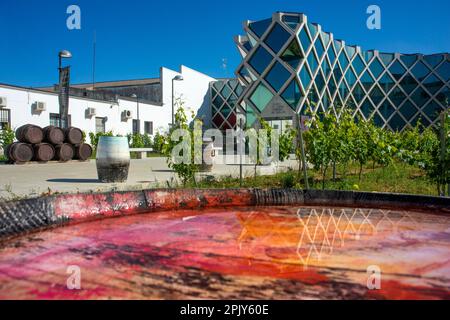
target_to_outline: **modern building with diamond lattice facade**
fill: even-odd
[[[426,126],[435,125],[441,112],[448,108],[450,99],[450,57],[449,53],[428,55],[415,54],[383,53],[375,50],[365,51],[357,46],[349,46],[343,41],[335,38],[333,34],[323,31],[321,26],[310,22],[304,14],[277,12],[270,19],[254,22],[247,21],[243,24],[246,35],[236,37],[235,41],[243,59],[236,72],[243,93],[239,95],[233,88],[234,84],[223,92],[223,82],[212,85],[212,99],[219,97],[213,104],[213,114],[219,118],[213,122],[217,128],[226,129],[235,127],[236,114],[246,114],[247,127],[257,126],[259,117],[273,123],[281,121],[278,127],[291,123],[294,113],[304,114],[308,108],[315,114],[330,111],[339,116],[344,108],[350,109],[353,114],[368,120],[372,119],[377,125],[394,130],[402,130],[409,125],[415,125],[419,120]]]

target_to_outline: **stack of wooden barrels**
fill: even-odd
[[[28,124],[23,126],[16,130],[16,137],[18,142],[12,144],[6,148],[5,153],[11,163],[24,163],[32,161],[43,162],[48,162],[53,160],[62,162],[66,162],[72,160],[77,160],[86,161],[92,156],[93,150],[90,145],[83,143],[83,134],[80,129],[72,127],[64,129],[53,126],[49,126],[43,129],[35,125]]]

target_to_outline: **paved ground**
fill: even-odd
[[[48,192],[70,192],[106,191],[113,189],[122,190],[126,189],[160,187],[167,187],[169,182],[173,183],[173,179],[176,179],[176,175],[168,168],[165,158],[151,158],[142,160],[132,160],[129,175],[129,181],[125,184],[104,184],[99,182],[97,176],[95,161],[87,162],[54,163],[42,164],[12,165],[0,165],[0,198],[9,199],[20,197],[35,197]],[[233,165],[218,165],[214,167],[212,174],[216,176],[224,176],[228,175],[239,176],[239,166]],[[289,166],[294,168],[298,165],[296,161],[290,161],[284,164],[279,168],[282,170]],[[248,176],[253,174],[254,170],[253,166],[244,166],[244,174]],[[261,174],[273,173],[274,168],[263,168]]]

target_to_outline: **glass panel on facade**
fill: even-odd
[[[327,78],[327,80],[331,72],[331,68],[328,62],[328,59],[324,58],[323,62],[322,63],[322,69],[325,75],[325,78]]]
[[[379,108],[378,112],[382,115],[385,120],[388,120],[392,115],[395,111],[395,109],[388,100],[385,100],[381,106]]]
[[[421,61],[419,61],[414,67],[412,70],[412,74],[420,81],[423,81],[428,74],[430,73],[430,69]]]
[[[316,71],[318,67],[318,62],[313,51],[312,50],[307,59],[308,60],[308,64],[313,75]]]
[[[289,78],[291,74],[283,65],[278,62],[277,61],[265,78],[268,83],[272,86],[274,90],[278,92],[286,82]]]
[[[260,38],[261,38],[272,22],[272,19],[266,19],[259,21],[250,23],[249,26],[250,30],[251,30]]]
[[[226,99],[231,95],[232,91],[229,87],[228,85],[224,85],[224,86],[221,92],[222,96]]]
[[[291,108],[295,111],[298,104],[302,96],[299,85],[298,84],[296,80],[294,79],[282,94],[282,97]]]
[[[322,43],[319,38],[319,40],[316,41],[315,46],[318,58],[319,58],[319,62],[321,60],[325,51],[325,50]]]
[[[383,100],[384,96],[384,95],[381,90],[378,86],[375,86],[372,90],[370,94],[370,98],[371,98],[375,105],[379,105],[379,103]]]
[[[394,105],[394,106],[398,108],[403,102],[406,98],[406,96],[401,89],[397,86],[391,93],[389,96],[390,99]]]
[[[352,64],[358,76],[361,74],[365,67],[365,65],[362,59],[359,54],[355,57],[355,58]]]
[[[250,99],[260,112],[264,111],[264,110],[273,97],[273,95],[267,87],[262,84],[259,84],[257,88],[253,94]]]
[[[400,83],[403,89],[404,89],[407,94],[409,94],[416,88],[418,84],[416,80],[409,74],[403,78]]]
[[[427,55],[429,56],[424,56],[424,58],[423,58],[427,64],[433,68],[433,69],[443,60],[444,56],[442,55]]]
[[[322,31],[321,33],[321,37],[325,46],[326,47],[327,47],[330,41],[330,34]]]
[[[409,122],[413,117],[413,116],[417,114],[418,110],[408,99],[402,106],[399,110],[399,111]]]
[[[373,51],[364,51],[363,54],[364,60],[367,62],[365,63],[371,62],[369,61],[373,58],[374,54]]]
[[[221,129],[222,127],[222,125],[224,121],[223,117],[219,113],[215,115],[212,120],[214,125],[216,126],[214,127]]]
[[[314,39],[318,31],[318,29],[317,25],[310,23],[308,23],[308,28],[310,32],[312,39]]]
[[[285,15],[282,17],[282,21],[289,27],[293,30],[296,30],[300,22],[300,18],[297,16],[293,16]]]
[[[309,85],[311,81],[311,77],[307,69],[306,65],[304,65],[301,70],[300,73],[300,79],[302,83],[304,90],[307,90],[307,88]]]
[[[393,78],[387,73],[386,73],[380,78],[379,82],[382,89],[387,93],[392,89],[395,84],[395,82]]]
[[[375,110],[373,105],[370,100],[371,99],[366,98],[364,102],[362,104],[360,108],[360,109],[366,120],[369,120],[372,115],[374,110]]]
[[[351,89],[356,82],[356,76],[351,68],[350,67],[346,73],[345,79],[346,79],[347,83]]]
[[[319,71],[319,72],[316,78],[316,85],[319,92],[320,93],[322,93],[323,89],[325,85],[325,80],[322,74],[323,73]]]
[[[250,41],[246,41],[243,45],[244,48],[248,51],[250,51],[251,50],[253,46],[251,45]]]
[[[406,73],[406,70],[398,60],[388,69],[396,80],[400,80],[402,76]]]
[[[328,55],[331,65],[333,65],[336,59],[336,56],[334,51],[333,46],[330,46],[328,51]]]
[[[305,26],[300,33],[299,37],[300,39],[301,45],[305,54],[306,54],[311,44],[311,41],[306,31],[306,30]]]
[[[438,119],[440,115],[444,110],[445,109],[433,100],[427,105],[427,106],[423,108],[423,112],[431,119]]]
[[[428,93],[420,87],[419,86],[416,91],[415,90],[411,97],[413,101],[419,108],[423,107],[426,102],[430,99],[430,97]]]
[[[342,42],[338,40],[334,40],[334,44],[336,51],[336,52],[338,55],[342,47]]]
[[[270,32],[265,41],[266,44],[277,54],[286,43],[291,36],[291,34],[283,28],[280,24],[276,23],[274,27]]]
[[[394,60],[394,54],[382,53],[380,53],[380,57],[382,61],[386,67]]]
[[[372,87],[374,85],[375,81],[371,75],[370,74],[368,70],[366,70],[360,80],[362,84],[366,90],[367,91],[369,91]]]
[[[249,64],[260,74],[264,73],[265,70],[272,60],[273,56],[262,47],[259,47],[253,55],[249,61]]]
[[[339,62],[343,73],[345,71],[349,63],[349,62],[345,54],[342,53],[339,58]]]
[[[444,89],[440,91],[436,97],[437,101],[438,101],[445,107],[449,107],[450,103],[450,91],[449,87],[444,87]]]
[[[251,107],[247,107],[246,110],[246,126],[248,127],[252,127],[255,123],[257,119],[255,112]]]
[[[443,82],[437,78],[434,74],[431,74],[423,83],[429,92],[434,95],[436,93],[444,86]]]
[[[417,60],[417,55],[401,55],[400,60],[405,64],[407,68],[411,68],[413,65]]]
[[[383,71],[384,71],[384,68],[380,61],[378,59],[374,59],[369,68],[376,79],[378,79]]]
[[[289,64],[293,69],[297,69],[303,57],[301,53],[300,47],[297,41],[298,40],[293,40],[292,42],[281,56],[281,59],[285,62]]]
[[[358,105],[360,103],[365,96],[363,89],[359,83],[358,82],[353,90],[353,94],[355,99]]]
[[[442,64],[437,70],[437,72],[445,81],[449,81],[450,79],[450,61],[448,60]],[[448,58],[449,60],[450,58],[450,57]]]
[[[222,117],[226,118],[230,115],[231,111],[230,107],[227,105],[226,105],[221,109],[220,113],[224,116]]]
[[[389,122],[389,124],[392,129],[393,130],[398,132],[402,130],[405,127],[406,123],[401,116],[397,113],[396,112]]]
[[[356,51],[355,47],[350,46],[346,46],[345,49],[346,52],[350,60],[353,57],[356,52]]]
[[[213,105],[218,109],[220,109],[224,102],[224,101],[221,96],[218,95],[213,101]]]

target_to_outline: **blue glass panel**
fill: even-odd
[[[437,78],[434,74],[431,74],[423,83],[429,92],[434,95],[436,93],[444,86],[443,82]]]
[[[444,110],[444,108],[437,103],[434,100],[428,104],[424,109],[423,107],[423,112],[432,120],[438,119],[440,115]]]
[[[319,57],[319,61],[321,59],[324,53],[324,49],[325,50],[322,43],[320,40],[320,39],[315,42],[315,46],[317,54],[317,56]]]
[[[220,109],[222,106],[224,102],[224,100],[219,96],[217,96],[213,101],[213,105],[218,109]]]
[[[381,74],[384,70],[384,68],[383,66],[378,59],[374,59],[370,66],[371,67],[369,67],[372,73],[375,77],[377,80]]]
[[[380,52],[380,57],[382,61],[386,67],[393,61],[394,57],[394,55],[393,54],[381,53]]]
[[[339,53],[342,47],[342,42],[338,40],[334,40],[334,45],[336,49],[336,52]]]
[[[364,91],[359,83],[358,83],[353,90],[353,94],[356,101],[359,104],[365,96],[365,95]]]
[[[255,123],[257,119],[255,112],[252,107],[247,107],[246,110],[246,124],[247,128],[252,127]]]
[[[424,58],[423,58],[433,69],[443,60],[444,56],[442,55],[427,55],[429,56],[424,56]]]
[[[387,93],[392,89],[395,84],[395,82],[393,78],[387,73],[386,73],[380,78],[379,82],[382,89]]]
[[[334,95],[336,91],[337,90],[335,81],[333,76],[332,76],[329,81],[328,86],[329,91],[332,97],[333,95],[334,97]]]
[[[339,58],[339,62],[341,66],[343,72],[345,71],[347,67],[349,62],[345,54],[342,53]]]
[[[402,76],[406,73],[406,70],[401,63],[397,60],[389,69],[389,70],[395,79],[400,80]]]
[[[334,71],[333,71],[335,79],[337,80],[335,81],[340,81],[343,75],[337,63],[334,68]]]
[[[345,81],[342,81],[339,86],[339,93],[343,101],[346,99],[349,93],[349,90],[346,84],[345,85]]]
[[[364,116],[367,120],[370,119],[371,115],[373,114],[374,108],[372,104],[368,98],[366,98],[366,99],[362,104],[360,108]]]
[[[301,53],[300,47],[296,40],[294,40],[289,46],[283,54],[281,55],[281,59],[290,65],[293,69],[297,69],[303,57]]]
[[[318,62],[315,56],[313,51],[312,50],[308,57],[308,64],[310,68],[312,73],[314,74],[316,71],[318,67]]]
[[[328,52],[328,56],[331,64],[333,65],[336,59],[336,56],[334,50],[332,46],[330,46]]]
[[[354,73],[350,67],[347,72],[345,77],[350,88],[354,87],[353,86],[356,82],[356,77]]]
[[[235,90],[236,95],[239,97],[241,96],[244,90],[243,86],[239,84],[238,85]]]
[[[331,100],[327,92],[326,92],[323,97],[322,99],[324,111],[327,112],[331,104]]]
[[[221,92],[222,96],[226,99],[227,98],[231,95],[232,91],[229,87],[228,85],[225,85],[222,90]]]
[[[346,52],[349,58],[350,60],[356,52],[356,49],[355,48],[350,46],[346,46],[345,49]]]
[[[364,69],[365,67],[365,65],[359,54],[358,54],[352,63],[353,66],[358,76],[359,76]]]
[[[363,54],[364,59],[367,63],[372,59],[374,55],[373,51],[364,51]]]
[[[261,83],[262,84],[259,84],[257,88],[250,98],[250,99],[253,103],[259,110],[261,112],[265,109],[273,97],[273,95],[268,88]]]
[[[321,34],[321,36],[325,45],[325,47],[327,47],[330,41],[330,34],[327,33],[322,31]]]
[[[304,65],[301,70],[300,73],[300,77],[304,90],[307,90],[307,88],[309,85],[311,81],[311,77],[308,71],[307,70],[306,65]]]
[[[325,81],[323,76],[320,70],[315,80],[317,88],[320,94],[322,92],[325,85]]]
[[[296,80],[294,79],[291,83],[286,89],[282,95],[282,97],[289,105],[295,112],[297,107],[298,103],[302,97],[302,95],[298,84]]]
[[[373,115],[373,121],[375,125],[379,127],[383,127],[385,123],[385,121],[380,117],[378,113],[375,113],[374,117]]]
[[[246,50],[249,51],[252,49],[252,45],[251,45],[250,41],[248,41],[243,44],[243,45]]]
[[[331,72],[331,68],[329,64],[327,59],[324,59],[322,63],[322,69],[324,73],[326,78],[328,78]]]
[[[276,62],[276,63],[272,68],[265,78],[268,83],[272,86],[274,90],[278,92],[286,82],[291,75],[291,74],[283,65],[278,62]]]
[[[395,109],[388,100],[385,100],[383,104],[379,107],[379,112],[383,117],[386,120],[388,120],[392,115],[395,111]]]
[[[394,106],[399,107],[403,102],[406,98],[406,96],[401,90],[398,86],[391,92],[391,93],[389,96],[390,99],[394,105]]]
[[[226,105],[221,109],[220,113],[225,117],[223,118],[228,118],[229,114],[230,116],[231,111],[230,107]]]
[[[224,84],[224,82],[222,81],[217,81],[213,83],[213,87],[218,91],[220,91],[222,88]]]
[[[276,23],[274,27],[266,38],[265,43],[277,54],[280,50],[286,43],[290,37],[290,33],[285,30],[280,24]]]
[[[445,81],[449,81],[450,79],[450,61],[448,60],[442,64],[437,70],[437,72]]]
[[[297,16],[290,16],[286,15],[282,17],[282,21],[289,27],[293,30],[296,30],[300,22],[300,18]]]
[[[418,110],[409,100],[403,104],[399,111],[405,118],[406,119],[409,121],[413,118],[413,116],[417,114]]]
[[[389,122],[389,124],[392,129],[393,130],[398,132],[402,130],[406,126],[406,122],[401,117],[398,113],[394,113],[396,114],[393,116]]]
[[[403,63],[408,67],[406,68],[411,68],[413,64],[417,61],[418,56],[416,55],[402,55],[400,58]]]
[[[256,21],[258,22],[253,22],[249,24],[249,28],[260,38],[261,38],[272,22],[272,19],[265,19],[267,20]]]
[[[372,87],[374,85],[375,81],[368,71],[366,71],[363,75],[360,80],[366,90],[369,91]]]
[[[430,73],[430,69],[421,61],[417,63],[412,70],[412,74],[420,81],[423,81],[428,74]]]
[[[430,99],[431,98],[428,93],[420,87],[412,94],[411,98],[416,105],[420,108],[426,104]]]
[[[308,23],[308,28],[310,32],[312,39],[314,39],[318,31],[318,27],[315,25],[311,23]]]
[[[259,47],[253,55],[249,61],[249,64],[260,74],[262,74],[273,59],[273,56],[269,53],[263,47]]]
[[[400,83],[404,91],[408,94],[409,94],[416,88],[418,84],[416,80],[410,75],[409,74],[403,78]]]
[[[384,95],[380,89],[379,90],[378,86],[375,86],[373,90],[370,93],[370,97],[372,101],[373,101],[375,105],[377,105],[383,100],[384,96]]]
[[[448,107],[450,103],[450,91],[449,87],[445,86],[444,89],[440,91],[436,98],[443,106]]]
[[[302,47],[306,54],[311,44],[311,40],[310,40],[309,36],[308,36],[305,28],[304,27],[300,33],[300,36],[299,36]]]

